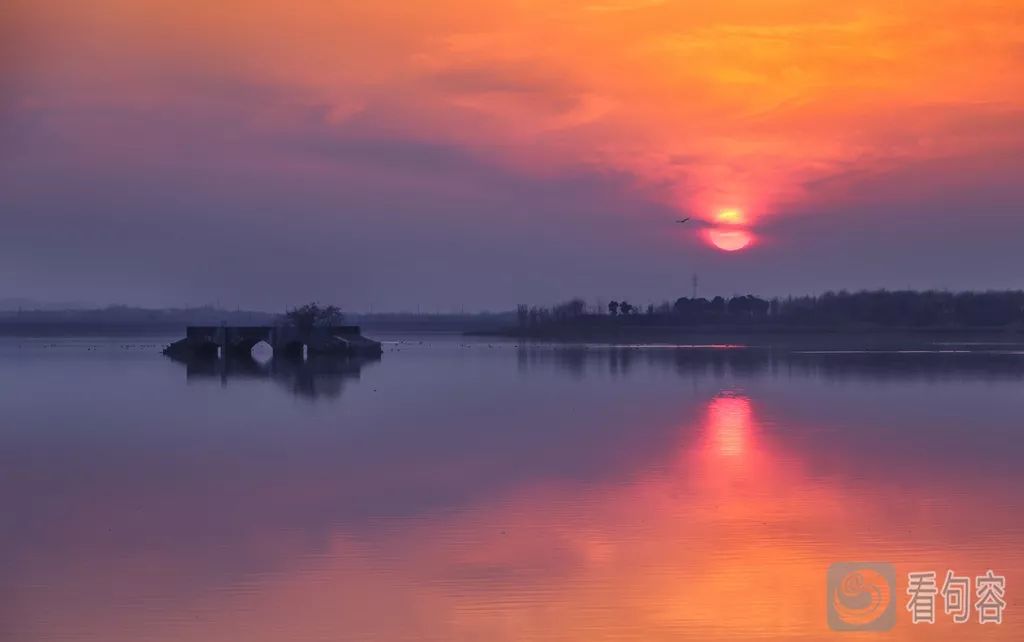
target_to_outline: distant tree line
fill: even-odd
[[[613,300],[605,305],[588,307],[584,301],[578,298],[550,307],[519,305],[517,309],[518,325],[525,328],[556,324],[582,323],[588,321],[623,324],[726,325],[766,324],[805,327],[874,327],[897,328],[950,327],[1001,327],[1024,324],[1024,291],[953,292],[941,291],[880,291],[828,292],[821,295],[765,299],[750,295],[707,298],[681,298],[641,307],[624,300]]]

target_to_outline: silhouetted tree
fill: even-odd
[[[614,316],[618,314],[619,309],[620,305],[618,301],[613,300],[608,303],[608,310],[610,315]]]
[[[585,301],[579,298],[576,298],[556,306],[552,311],[554,317],[559,320],[569,319],[579,317],[585,313],[586,307]]]
[[[726,307],[726,303],[723,297],[717,296],[711,300],[710,305],[710,310],[713,314],[721,316],[725,311]]]
[[[340,309],[332,305],[322,306],[314,302],[287,311],[284,316],[286,322],[302,330],[308,331],[315,327],[323,327],[337,325],[343,322],[344,317]]]
[[[530,317],[529,314],[529,306],[525,304],[518,304],[517,307],[517,318],[519,326],[524,326],[528,325]]]
[[[748,318],[763,317],[767,315],[770,306],[769,302],[750,295],[731,298],[726,304],[726,310],[729,315],[735,318]]]

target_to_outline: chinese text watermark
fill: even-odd
[[[948,569],[941,575],[935,570],[909,572],[906,576],[905,606],[912,624],[934,624],[943,617],[957,624],[1002,624],[1006,605],[1006,578],[989,569],[983,575],[971,576]],[[892,564],[876,562],[841,562],[830,565],[827,575],[828,605],[828,622],[831,629],[842,631],[887,631],[896,624],[896,574]]]

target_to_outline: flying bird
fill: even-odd
[[[680,223],[685,223],[690,220],[691,217],[687,217],[685,218],[676,220],[676,223],[682,224]]]

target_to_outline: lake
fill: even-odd
[[[181,364],[158,354],[167,339],[0,339],[0,639],[13,642],[268,641],[614,641],[865,639],[830,629],[830,613],[847,625],[868,608],[887,609],[894,628],[870,640],[1024,640],[1024,466],[1024,345],[940,345],[916,351],[787,351],[728,347],[576,347],[439,336],[389,336],[381,361],[276,363],[261,354],[253,362]],[[968,623],[954,623],[941,594],[933,600],[935,624],[911,622],[908,573],[935,571],[939,591],[948,569],[970,580]],[[860,593],[828,583],[831,564],[871,562],[894,573],[890,588]],[[990,571],[1006,580],[1002,623],[979,624],[977,578]],[[870,607],[861,593],[882,598]]]

